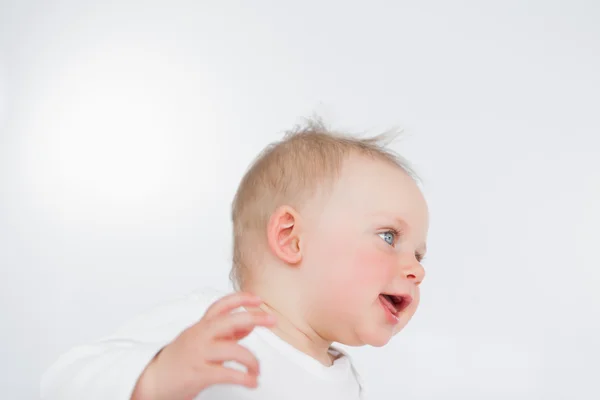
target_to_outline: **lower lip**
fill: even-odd
[[[399,318],[390,311],[380,298],[378,299],[380,304],[384,310],[386,316],[386,320],[391,324],[395,325],[399,322]]]

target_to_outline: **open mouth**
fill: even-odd
[[[407,295],[395,294],[387,294],[383,293],[379,295],[379,297],[382,303],[394,316],[398,317],[400,313],[408,307],[412,301],[411,297]]]

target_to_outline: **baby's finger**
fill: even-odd
[[[244,386],[251,388],[257,388],[257,376],[241,371],[219,365],[217,365],[204,372],[211,384],[232,384]]]
[[[261,299],[257,296],[243,292],[238,292],[223,297],[212,304],[207,310],[204,315],[204,318],[211,319],[223,314],[228,313],[242,306],[257,306],[261,304]]]
[[[228,339],[234,337],[240,338],[240,335],[244,333],[246,334],[253,330],[256,326],[264,326],[266,327],[274,325],[275,321],[275,317],[266,313],[259,313],[240,312],[238,313],[228,314],[212,321],[209,333],[214,339]]]
[[[255,375],[259,375],[259,363],[256,357],[246,348],[234,342],[221,342],[212,346],[207,353],[207,361],[213,363],[222,364],[223,362],[234,361],[246,367],[249,374]]]

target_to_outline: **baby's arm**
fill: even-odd
[[[148,364],[158,352],[188,326],[197,321],[206,310],[208,299],[193,295],[189,295],[166,304],[161,305],[140,315],[126,324],[113,334],[94,343],[77,346],[62,355],[43,375],[41,385],[41,400],[110,399],[129,399],[139,376]]]
[[[167,398],[171,399],[186,398],[215,383],[234,383],[252,386],[256,378],[257,370],[257,362],[247,350],[235,342],[250,332],[255,325],[271,325],[264,315],[252,315],[248,313],[228,314],[235,308],[246,305],[255,305],[258,300],[249,295],[235,294],[216,301],[205,313],[207,301],[191,296],[143,315],[113,335],[94,344],[75,347],[59,358],[42,377],[41,398],[45,400],[103,400],[108,399],[121,400],[153,398]],[[234,360],[248,366],[248,374],[225,368],[220,364],[227,360]],[[220,339],[218,335],[227,335],[227,339]]]
[[[41,386],[41,400],[64,400],[87,399],[91,400],[110,399],[129,399],[139,377],[147,365],[166,343],[146,343],[122,339],[113,339],[98,342],[94,344],[75,347],[59,358],[56,362],[43,376]]]

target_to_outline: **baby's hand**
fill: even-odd
[[[230,312],[241,306],[258,306],[261,302],[260,298],[247,293],[236,293],[224,297],[214,302],[198,322],[184,331],[173,341],[159,352],[146,368],[140,377],[132,396],[132,400],[191,400],[209,386],[216,384],[236,384],[252,388],[256,387],[259,368],[258,360],[249,350],[236,342],[245,337],[257,326],[272,326],[275,321],[274,317],[261,311],[255,314],[247,312]],[[235,361],[247,367],[247,373],[223,366],[226,361]]]

